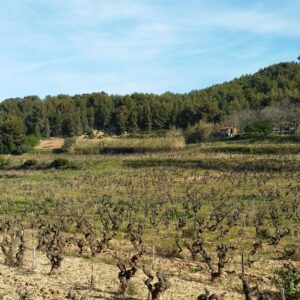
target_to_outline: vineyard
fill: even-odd
[[[99,154],[102,150],[89,152],[82,147],[79,152],[57,154],[39,152],[7,157],[0,170],[0,299],[177,299],[279,299],[300,300],[300,154],[299,144],[273,145],[242,145],[236,146],[203,144],[189,147],[168,147],[163,145],[160,152],[135,151],[125,154]]]

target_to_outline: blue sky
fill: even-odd
[[[105,91],[109,93],[125,94],[135,92],[147,92],[162,93],[166,91],[179,92],[187,92],[225,81],[244,74],[252,73],[261,68],[277,62],[295,60],[300,53],[300,0],[222,0],[61,0],[0,0],[0,99],[30,95],[37,95],[41,97],[63,93],[72,94]]]

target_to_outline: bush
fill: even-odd
[[[49,165],[49,168],[62,169],[73,169],[77,168],[76,164],[66,159],[60,158],[56,159]]]
[[[26,136],[24,140],[24,144],[31,148],[33,148],[38,145],[40,140],[38,136],[33,135],[30,135]]]
[[[30,136],[25,136],[23,142],[18,144],[16,143],[11,143],[9,147],[6,152],[6,153],[10,153],[16,155],[20,155],[27,152],[31,151],[33,147],[34,147],[39,143],[39,139],[37,136],[33,135],[28,135]]]
[[[69,165],[69,161],[67,159],[59,158],[57,159],[55,159],[50,165],[51,168],[60,168],[67,167]]]
[[[168,258],[172,258],[179,257],[178,250],[178,249],[174,240],[167,239],[163,239],[157,247],[156,250],[158,255],[162,257]]]
[[[70,153],[72,152],[74,147],[76,143],[76,138],[72,137],[73,138],[65,138],[64,140],[64,144],[62,148],[62,152],[66,153]]]
[[[29,146],[25,144],[22,144],[17,146],[13,149],[12,149],[11,153],[15,155],[19,155],[23,154],[32,150],[32,147]]]
[[[2,156],[0,154],[0,168],[2,168],[10,163],[9,162],[9,161]]]
[[[16,154],[21,154],[25,152],[28,148],[23,147],[25,139],[26,129],[26,127],[23,122],[23,119],[19,117],[15,116],[11,116],[0,125],[0,153],[5,154],[11,153]]]
[[[89,128],[87,132],[88,138],[90,139],[94,139],[96,137],[93,129],[91,128]]]
[[[215,128],[213,124],[200,121],[197,125],[190,127],[187,128],[185,132],[186,141],[189,145],[189,143],[193,143],[206,142],[212,140],[215,132]]]
[[[275,272],[277,273],[278,279],[274,282],[278,285],[284,288],[286,295],[288,300],[299,300],[300,298],[300,271],[290,264],[286,264],[285,266]]]
[[[269,228],[260,228],[260,229],[257,236],[259,239],[263,239],[266,240],[271,238],[271,236],[272,236],[270,231]]]
[[[273,132],[272,124],[271,122],[267,120],[262,120],[264,121],[257,121],[245,127],[245,133],[247,137],[254,138],[260,137],[264,138],[272,134]]]
[[[195,230],[191,227],[186,227],[188,228],[184,228],[182,231],[182,237],[185,238],[193,238],[195,234]]]
[[[34,159],[29,159],[31,160],[27,160],[23,163],[22,167],[27,168],[33,167],[37,165],[38,163],[38,161]]]

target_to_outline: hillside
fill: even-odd
[[[287,62],[270,66],[252,75],[247,75],[231,81],[201,90],[195,90],[187,94],[175,94],[168,92],[161,95],[135,93],[131,95],[120,96],[116,95],[109,95],[104,92],[71,96],[67,95],[48,96],[43,100],[36,96],[30,96],[22,98],[6,99],[0,103],[0,125],[14,117],[14,122],[23,124],[23,131],[27,134],[40,135],[44,137],[51,136],[66,136],[79,135],[94,128],[110,131],[115,133],[145,131],[168,129],[172,127],[183,128],[203,120],[210,122],[219,123],[223,121],[230,112],[248,109],[260,109],[273,103],[287,99],[294,103],[300,104],[300,63]]]
[[[222,84],[216,85],[206,89],[193,92],[189,95],[196,95],[197,98],[209,98],[213,101],[217,100],[220,108],[224,107],[227,112],[231,111],[235,109],[238,110],[248,108],[258,109],[269,105],[273,102],[280,101],[286,97],[294,102],[300,103],[300,64],[291,62],[290,63],[286,62],[273,65],[263,69],[252,75],[247,75]]]

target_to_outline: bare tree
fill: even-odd
[[[156,274],[158,281],[152,285],[152,281],[154,280],[154,277],[150,271],[143,265],[143,270],[144,274],[148,277],[144,282],[147,287],[149,291],[148,300],[159,300],[161,296],[161,294],[169,288],[171,287],[171,284],[161,272],[157,272]]]
[[[121,257],[120,259],[117,255],[114,255],[113,257],[118,260],[117,265],[117,266],[119,269],[120,270],[118,276],[120,283],[120,293],[121,295],[125,295],[130,279],[135,275],[139,267],[139,260],[140,256],[138,255],[133,255],[130,260],[129,263],[131,267],[132,268],[126,268],[125,264],[121,261]]]

